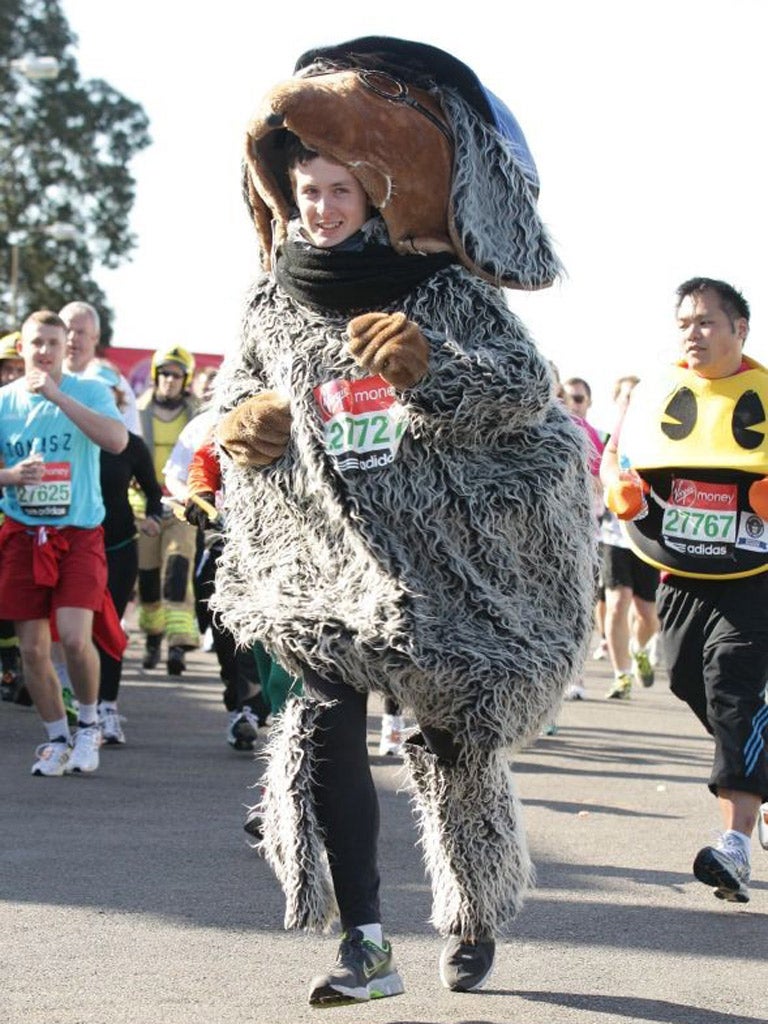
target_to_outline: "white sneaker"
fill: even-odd
[[[57,741],[40,745],[36,749],[37,760],[31,770],[31,774],[38,776],[62,776],[65,772],[67,764],[71,757],[72,747],[65,741]]]
[[[586,698],[586,689],[582,683],[575,683],[569,686],[564,695],[564,699],[572,701],[583,700]]]
[[[606,639],[601,639],[592,654],[592,659],[598,661],[607,659],[609,655],[608,645]]]
[[[750,898],[749,885],[751,870],[749,861],[740,846],[722,841],[716,847],[708,846],[699,851],[694,861],[693,870],[695,877],[701,882],[715,889],[714,895],[718,898],[729,902],[748,903]]]
[[[74,744],[71,755],[65,768],[66,773],[89,773],[95,771],[99,766],[99,747],[101,743],[101,731],[98,724],[80,728],[75,735]]]
[[[757,826],[758,838],[761,845],[764,849],[768,850],[768,803],[763,803],[759,810]]]
[[[404,737],[404,730],[405,726],[403,716],[384,714],[382,718],[382,725],[379,749],[379,754],[383,756],[396,756],[401,754]]]
[[[254,750],[258,735],[258,719],[249,706],[244,706],[242,710],[231,712],[227,733],[227,741],[235,750],[244,751],[250,751]]]
[[[125,743],[125,736],[121,724],[124,719],[115,709],[109,708],[100,708],[98,713],[99,719],[99,726],[101,730],[102,743],[105,745],[120,745]]]

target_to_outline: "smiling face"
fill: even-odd
[[[66,340],[64,328],[49,324],[43,324],[29,320],[22,329],[21,354],[24,360],[25,373],[35,368],[45,372],[58,383],[62,379]]]
[[[328,248],[338,245],[359,230],[368,218],[368,198],[360,183],[345,167],[318,156],[307,163],[295,165],[290,172],[295,197],[304,231],[310,241],[317,247]]]
[[[717,379],[735,374],[741,365],[742,350],[748,329],[748,321],[743,317],[737,317],[732,321],[722,308],[717,293],[709,289],[685,297],[678,308],[677,318],[683,357],[689,368],[706,379]]]

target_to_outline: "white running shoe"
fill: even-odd
[[[748,903],[750,898],[749,885],[751,870],[748,858],[741,847],[722,840],[717,847],[707,846],[699,851],[694,861],[693,870],[695,877],[703,883],[715,889],[714,895],[718,898],[729,902]]]
[[[622,673],[616,676],[609,690],[606,695],[606,699],[631,700],[632,677],[629,673]]]
[[[94,725],[80,728],[75,735],[73,749],[65,768],[66,774],[77,773],[89,773],[95,771],[99,766],[99,749],[101,742],[101,731],[98,723]]]
[[[100,708],[98,713],[102,739],[102,745],[121,745],[125,743],[125,736],[122,727],[123,718],[116,709],[110,708]]]
[[[761,845],[764,849],[768,850],[768,803],[763,803],[759,810],[757,826],[758,838]]]
[[[401,754],[404,737],[404,730],[405,726],[403,716],[383,714],[381,734],[379,748],[379,754],[383,756],[396,756]]]
[[[609,655],[609,651],[607,642],[603,637],[599,642],[592,655],[592,659],[598,661],[607,659]]]
[[[36,748],[37,760],[31,770],[31,774],[38,776],[61,776],[65,773],[66,767],[72,753],[72,747],[65,741],[56,741],[43,744]]]
[[[583,683],[575,683],[569,686],[564,695],[565,700],[573,701],[586,699],[586,690]]]
[[[239,711],[231,711],[227,734],[227,741],[235,750],[244,751],[253,751],[257,742],[259,725],[258,719],[250,707],[246,705]]]

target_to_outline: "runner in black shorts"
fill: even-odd
[[[635,391],[622,426],[606,448],[601,472],[609,507],[626,522],[630,542],[641,556],[665,570],[658,598],[662,640],[673,693],[687,703],[714,739],[715,751],[708,787],[718,798],[725,831],[716,846],[703,846],[693,862],[694,875],[724,900],[743,903],[749,900],[751,837],[759,816],[768,812],[768,705],[765,700],[768,674],[768,436],[764,428],[768,406],[768,370],[741,352],[749,330],[750,309],[742,295],[726,282],[695,277],[677,290],[677,315],[683,357],[654,388]]]
[[[656,599],[656,593],[659,582],[659,571],[639,558],[631,549],[605,544],[603,548],[603,584],[606,589],[625,587],[631,589],[634,596],[652,604]]]

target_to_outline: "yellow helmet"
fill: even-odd
[[[18,330],[0,338],[0,361],[8,359],[21,359],[22,357],[18,348],[21,338],[21,334]]]
[[[193,354],[179,345],[164,349],[157,350],[152,357],[150,371],[152,383],[157,384],[157,372],[159,367],[171,362],[177,363],[185,370],[184,389],[188,388],[191,383],[195,368],[195,360]]]

